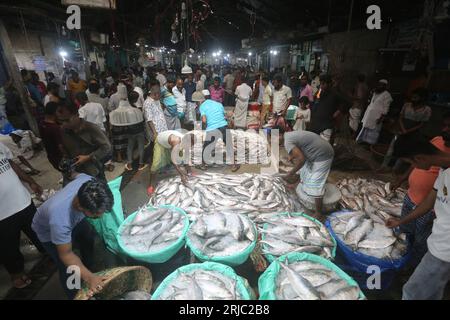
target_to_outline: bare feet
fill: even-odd
[[[138,171],[142,171],[146,169],[148,166],[147,164],[140,164],[138,170]]]
[[[22,274],[22,275],[13,278],[13,286],[17,289],[23,289],[29,286],[32,282],[26,275]]]

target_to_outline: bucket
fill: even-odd
[[[323,199],[323,211],[326,213],[330,213],[335,211],[342,197],[340,190],[333,184],[326,183],[325,188],[325,193]],[[315,199],[305,194],[302,189],[300,184],[297,190],[297,194],[299,197],[301,203],[306,209],[314,211],[315,209]]]

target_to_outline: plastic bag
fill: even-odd
[[[117,255],[121,255],[122,251],[118,243],[116,235],[118,230],[124,219],[120,189],[122,177],[120,177],[108,183],[108,185],[111,190],[113,194],[114,200],[114,205],[112,211],[104,214],[100,219],[87,219],[103,240],[108,250]]]
[[[178,269],[172,273],[166,278],[163,281],[156,290],[152,296],[152,300],[158,300],[161,295],[167,288],[173,280],[174,280],[178,277],[179,273],[188,273],[197,270],[215,271],[235,280],[236,284],[237,292],[239,293],[243,300],[255,300],[256,297],[247,280],[237,275],[232,268],[222,264],[211,262],[207,262],[200,264],[192,264],[182,267]]]
[[[153,263],[155,264],[164,263],[171,259],[182,248],[185,243],[185,239],[187,232],[189,228],[189,220],[185,211],[177,207],[169,205],[163,205],[159,208],[168,208],[179,212],[184,216],[185,224],[184,228],[181,235],[179,239],[170,245],[159,252],[145,253],[138,252],[134,252],[126,247],[121,238],[122,231],[125,226],[133,221],[137,213],[137,212],[131,215],[123,222],[118,231],[117,234],[118,243],[122,251],[122,252],[133,259],[147,263]],[[157,208],[152,208],[155,210]]]
[[[281,266],[279,262],[283,262],[287,259],[289,263],[292,263],[302,261],[309,261],[321,264],[322,265],[335,272],[339,277],[347,282],[351,286],[355,286],[359,287],[357,282],[354,280],[337,266],[328,260],[319,256],[306,253],[293,253],[283,256],[272,262],[268,269],[262,274],[258,281],[258,285],[260,297],[258,298],[261,300],[277,300],[276,293],[277,288],[276,285],[278,275],[281,269]],[[364,301],[365,297],[361,290],[360,293],[359,299]]]

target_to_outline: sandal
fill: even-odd
[[[128,163],[125,165],[125,170],[129,171],[133,171],[133,170],[132,166],[131,169]]]
[[[234,173],[240,170],[241,166],[239,165],[234,165],[231,170],[233,173]]]
[[[19,289],[23,289],[29,286],[32,282],[31,278],[30,280],[26,275],[24,275],[18,278],[13,280],[13,284],[14,288]]]

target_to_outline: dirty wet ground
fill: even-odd
[[[31,286],[22,290],[12,289],[10,284],[9,277],[3,267],[0,265],[0,299],[6,299],[65,300],[65,295],[60,287],[56,269],[50,258],[42,256],[24,236],[22,243],[22,251],[25,257],[26,269],[33,281]],[[329,180],[332,184],[342,179],[358,177],[391,181],[393,178],[392,174],[378,174],[374,172],[379,166],[378,162],[374,160],[372,153],[366,148],[340,141],[340,145],[336,149],[336,159]],[[193,257],[188,249],[183,248],[167,263],[159,265],[150,265],[129,259],[128,261],[122,261],[106,251],[99,240],[96,244],[99,253],[96,257],[96,271],[123,265],[143,265],[151,270],[154,282],[153,287],[153,292],[164,278],[181,266],[198,261]],[[129,215],[148,202],[148,196],[146,191],[148,182],[148,169],[142,172],[127,172],[123,170],[124,164],[117,163],[114,172],[107,172],[108,181],[122,175],[123,179],[121,189],[123,205],[125,215]],[[393,276],[391,285],[388,290],[364,290],[368,299],[396,300],[401,299],[401,288],[411,274],[412,270],[405,270]],[[45,154],[41,152],[31,162],[42,173],[34,179],[46,189],[60,189],[58,182],[60,178],[59,173],[49,166]],[[238,267],[234,268],[237,274],[248,280],[251,287],[257,292],[258,280],[261,273],[256,272],[250,258],[246,263]],[[261,167],[254,165],[244,165],[237,174],[246,172],[259,174]],[[289,170],[286,153],[282,149],[280,155],[281,159],[280,172]],[[210,167],[209,171],[232,174],[228,167]],[[175,170],[171,170],[158,176],[157,181],[159,181],[176,174]],[[335,264],[345,264],[343,258],[338,255],[335,260]],[[450,299],[450,288],[447,289],[446,298]],[[357,281],[359,276],[348,271]]]

